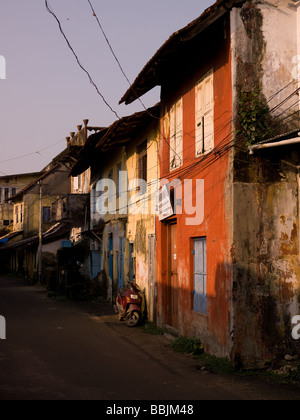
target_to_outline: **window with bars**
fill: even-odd
[[[8,200],[10,197],[10,188],[5,188],[5,200]]]
[[[113,203],[114,198],[115,200],[114,194],[116,194],[113,188],[110,187],[109,190],[109,203]],[[114,181],[114,172],[112,168],[111,171],[109,173],[108,178],[110,181]]]
[[[148,180],[148,156],[147,152],[148,150],[147,141],[145,141],[138,149],[138,167],[139,179],[145,181],[147,184]],[[147,192],[146,186],[140,190],[140,195],[146,194]]]
[[[16,205],[15,208],[15,223],[18,224],[19,222],[19,205]]]
[[[43,207],[43,223],[50,223],[51,219],[51,207]]]
[[[9,200],[9,199],[17,194],[17,188],[13,187],[14,188],[6,187],[0,187],[0,204],[4,204],[7,202],[4,200]]]
[[[122,165],[120,162],[117,167],[117,178],[118,176],[117,181],[117,197],[120,197],[121,189],[120,183],[121,181],[121,177]]]

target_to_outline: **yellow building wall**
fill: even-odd
[[[147,193],[139,197],[137,190],[129,192],[129,200],[136,203],[136,215],[129,210],[127,228],[127,234],[128,244],[131,242],[134,246],[134,259],[136,282],[141,289],[145,290],[148,309],[148,317],[152,322],[155,302],[154,301],[156,282],[156,271],[151,278],[149,271],[150,269],[150,263],[149,259],[150,251],[149,249],[151,240],[156,242],[156,232],[155,227],[156,217],[155,213],[156,209],[157,185],[160,176],[158,162],[158,149],[159,135],[154,124],[129,145],[127,156],[127,168],[129,181],[139,178],[139,159],[138,148],[147,140],[147,182],[148,186]],[[153,254],[151,263],[155,270],[155,254]]]
[[[114,291],[116,291],[118,287],[118,274],[120,269],[119,265],[120,245],[120,238],[126,238],[126,229],[127,215],[119,215],[119,199],[116,195],[116,214],[108,214],[104,217],[98,216],[99,220],[101,219],[105,221],[105,227],[103,233],[103,253],[104,257],[103,266],[109,284],[108,297],[112,300]],[[121,170],[126,172],[126,159],[127,157],[125,147],[118,148],[109,153],[106,160],[107,164],[102,175],[102,179],[109,179],[111,173],[112,171],[112,179],[116,186],[118,181],[118,168],[121,164]],[[128,264],[128,247],[125,239],[123,266],[124,274],[124,284],[128,279],[128,272],[127,268]],[[110,278],[110,271],[109,262],[110,258],[109,243],[109,239],[112,234],[113,241],[113,278]]]

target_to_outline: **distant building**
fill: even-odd
[[[4,176],[0,177],[0,237],[10,232],[13,228],[14,215],[13,210],[14,207],[12,202],[8,199],[14,196],[20,191],[33,181],[40,176],[40,173],[30,173],[26,174],[20,174],[8,176]]]

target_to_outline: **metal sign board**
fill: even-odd
[[[167,186],[163,186],[159,192],[159,221],[162,221],[174,215],[174,208],[172,204],[169,190]]]

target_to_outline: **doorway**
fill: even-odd
[[[119,238],[119,251],[118,270],[118,283],[119,289],[123,288],[124,286],[124,250],[125,242],[124,238]]]
[[[178,278],[177,263],[178,259],[177,240],[177,224],[169,224],[168,227],[168,283],[167,304],[168,324],[177,330],[179,326],[178,305],[178,291],[179,287]]]
[[[113,236],[111,235],[109,235],[109,276],[112,282],[113,282],[113,267],[114,259],[113,242]]]
[[[134,243],[130,242],[129,245],[129,278],[130,282],[133,282],[135,280],[134,275]]]
[[[101,255],[100,251],[92,251],[91,254],[91,263],[92,261],[91,268],[91,280],[95,280],[101,271]]]
[[[149,320],[152,322],[156,320],[156,235],[148,235],[148,292],[147,296],[148,316]]]

